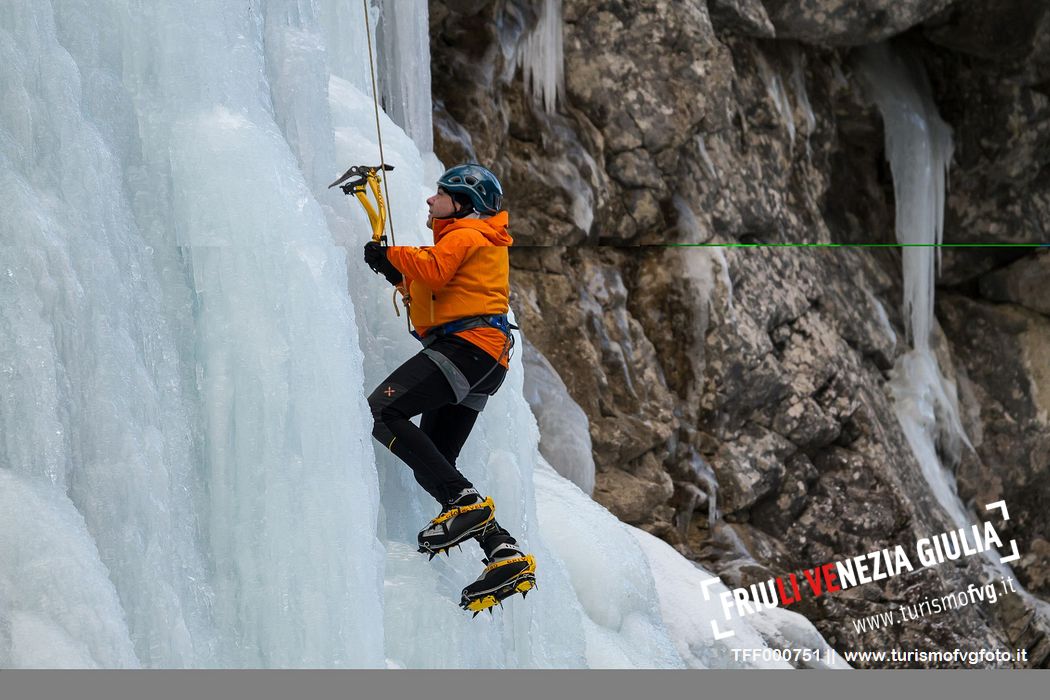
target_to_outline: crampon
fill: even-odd
[[[487,566],[479,579],[463,590],[460,606],[465,610],[472,611],[475,618],[482,610],[488,610],[491,615],[494,606],[501,605],[503,600],[517,593],[521,593],[524,599],[528,592],[537,587],[535,574],[536,570],[536,562],[532,555],[517,553],[518,555],[492,561],[488,559],[484,560]]]
[[[455,501],[449,509],[444,511],[430,522],[418,535],[419,552],[429,554],[430,559],[441,553],[448,555],[449,549],[482,532],[494,521],[495,505],[490,497],[481,498],[475,490],[465,494]]]

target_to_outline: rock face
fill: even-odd
[[[940,113],[954,130],[955,153],[946,216],[947,240],[963,243],[986,241],[1028,244],[1050,242],[1050,174],[1047,169],[1050,153],[1050,4],[1013,0],[969,1],[956,3],[916,31],[929,41],[925,53]],[[947,251],[942,282],[946,284],[966,283],[1017,258],[1019,251],[999,249],[977,254],[972,251]]]
[[[519,48],[540,15],[539,1],[505,0],[490,2],[431,2],[436,152],[446,163],[476,158],[501,173],[512,218],[512,304],[527,338],[550,362],[590,421],[596,473],[594,498],[624,520],[660,536],[731,583],[743,585],[951,530],[895,417],[887,383],[893,363],[910,347],[904,331],[900,256],[891,249],[722,248],[664,247],[669,243],[889,242],[893,240],[894,201],[880,118],[854,75],[850,47],[906,31],[905,43],[923,59],[940,112],[956,134],[946,218],[946,242],[1046,242],[1050,209],[1050,104],[1047,97],[1050,21],[1043,3],[931,0],[684,0],[564,0],[565,93],[551,115],[527,92],[516,67]],[[1012,518],[1006,531],[1022,545],[1016,575],[1035,595],[1050,596],[1045,510],[1050,403],[1047,257],[1028,248],[945,250],[935,342],[943,370],[957,382],[967,435],[973,445],[953,467],[964,504],[1007,500]],[[1046,619],[1018,597],[875,632],[858,633],[850,621],[931,595],[958,590],[986,574],[971,560],[806,601],[800,609],[839,650],[887,647],[1030,648],[1028,666],[1050,665]],[[995,27],[990,42],[979,28]]]
[[[949,294],[940,301],[941,317],[951,340],[963,386],[964,406],[970,422],[968,430],[976,452],[962,462],[957,473],[961,497],[988,504],[1003,498],[1016,513],[1005,526],[1004,534],[1026,544],[1026,553],[1013,569],[1030,592],[1050,599],[1050,561],[1044,556],[1050,541],[1050,525],[1045,517],[1045,505],[1050,497],[1050,318],[1014,304],[1000,304]],[[1049,277],[1043,276],[1044,296]]]
[[[775,29],[761,0],[712,0],[708,4],[708,8],[713,24],[719,29],[744,35],[765,38],[774,38],[776,33]]]
[[[800,40],[812,44],[836,46],[856,46],[881,41],[912,27],[952,4],[955,0],[763,0],[779,38]]]
[[[980,278],[980,295],[993,301],[1014,303],[1050,317],[1050,255],[1043,251],[1036,255],[1024,257],[1015,263],[996,270]]]

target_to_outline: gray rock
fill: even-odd
[[[763,0],[779,38],[789,38],[827,46],[856,46],[878,42],[900,33],[933,16],[956,0]]]
[[[642,460],[638,475],[619,469],[611,469],[603,474],[594,491],[594,499],[603,505],[624,522],[634,524],[653,523],[653,510],[666,504],[673,494],[673,485],[670,479],[651,455]],[[666,513],[662,521],[667,522]]]
[[[956,471],[960,495],[981,505],[1005,498],[1012,518],[1004,526],[1004,534],[1027,544],[1039,539],[1050,541],[1050,524],[1045,517],[1045,505],[1050,497],[1050,365],[1050,318],[1011,304],[992,304],[947,294],[937,305],[966,389],[964,393],[968,431],[977,453],[966,454]],[[1045,596],[1050,594],[1041,563],[1028,557],[1014,569],[1033,593]]]
[[[731,514],[748,508],[757,501],[779,489],[784,475],[783,461],[796,450],[789,441],[775,433],[750,423],[740,435],[723,443],[711,461],[719,477],[719,493],[723,495],[722,508]]]
[[[708,6],[712,23],[717,30],[737,33],[743,35],[764,38],[774,38],[776,33],[774,27],[764,6],[760,0],[708,0]]]
[[[971,243],[1041,243],[1046,241],[1046,221],[1050,219],[1050,180],[1042,175],[1050,164],[1050,100],[1047,95],[1050,78],[1050,4],[1023,0],[968,0],[957,3],[925,24],[922,32],[933,44],[924,52],[942,115],[954,130],[955,156],[951,169],[945,241]],[[968,282],[1019,257],[1018,250],[946,250],[943,280],[947,285]]]
[[[1045,250],[1039,253],[1023,258],[1008,266],[985,275],[980,280],[980,293],[986,298],[993,301],[1012,302],[1050,317],[1050,255]]]
[[[960,0],[941,13],[933,17],[924,24],[924,35],[933,42],[946,48],[1004,66],[1006,72],[1019,72],[1038,83],[1040,74],[1044,79],[1050,76],[1044,72],[1050,65],[1050,55],[1044,54],[1050,35],[1050,7],[1047,3],[1030,0]]]

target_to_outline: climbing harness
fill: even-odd
[[[484,407],[489,397],[495,394],[502,384],[502,379],[496,386],[486,393],[478,393],[473,390],[482,384],[501,364],[504,358],[509,359],[515,343],[511,330],[520,330],[518,326],[510,323],[506,313],[488,316],[474,316],[458,319],[430,329],[425,336],[421,336],[414,330],[409,331],[424,345],[423,354],[427,355],[438,367],[451,386],[455,397],[454,403],[480,412]],[[493,327],[502,332],[506,338],[502,351],[495,364],[480,378],[475,382],[471,383],[457,366],[443,354],[428,346],[440,337],[479,327]]]
[[[509,331],[514,330],[520,330],[519,327],[509,322],[507,314],[486,315],[473,316],[457,319],[428,330],[426,338],[434,338],[480,327],[489,326],[501,331],[509,340],[513,347],[513,337]],[[413,331],[412,335],[426,344],[423,338]]]

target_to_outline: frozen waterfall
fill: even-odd
[[[953,473],[942,465],[937,449],[939,444],[947,459],[957,459],[962,444],[969,444],[959,420],[955,385],[944,378],[931,344],[934,327],[934,281],[941,251],[935,245],[942,243],[944,207],[948,170],[952,154],[952,129],[940,118],[921,64],[907,54],[894,52],[886,43],[861,51],[860,70],[882,115],[885,128],[886,154],[891,166],[896,204],[896,237],[902,248],[905,326],[913,348],[898,359],[889,385],[898,419],[937,501],[960,527],[970,522],[957,498]]]
[[[464,469],[500,506],[500,520],[537,556],[540,588],[525,601],[516,598],[499,614],[472,620],[457,607],[460,589],[481,571],[476,549],[428,562],[414,551],[415,532],[435,511],[402,464],[373,448],[365,392],[418,347],[392,312],[389,288],[358,259],[368,222],[355,204],[325,184],[352,164],[378,162],[362,7],[337,0],[147,3],[112,0],[4,0],[0,13],[0,312],[0,667],[452,667],[585,666],[664,667],[724,665],[717,649],[812,632],[812,625],[789,613],[764,633],[742,625],[738,639],[715,646],[701,623],[667,622],[666,592],[688,598],[698,571],[669,548],[639,537],[545,464],[537,449],[538,429],[525,400],[520,352],[505,386],[486,409],[460,460]],[[424,243],[424,198],[432,188],[434,161],[409,114],[429,114],[421,82],[410,86],[403,129],[381,114],[393,213],[400,243]],[[401,53],[381,67],[387,88],[427,79],[428,61],[419,53]],[[396,35],[417,38],[400,45],[424,51],[425,13],[401,16]],[[379,23],[382,8],[372,3],[368,22]]]
[[[951,129],[939,116],[925,72],[916,58],[881,44],[861,51],[860,70],[881,113],[885,127],[886,151],[893,177],[896,206],[896,235],[899,243],[924,245],[902,248],[905,314],[912,349],[901,356],[891,371],[890,390],[897,418],[934,496],[956,527],[968,529],[973,519],[958,496],[953,467],[963,446],[973,449],[961,425],[955,384],[944,377],[932,346],[934,328],[934,282],[941,251],[932,245],[942,243],[947,176],[953,148]],[[985,550],[982,567],[992,576],[1014,576],[997,550]],[[1050,605],[1017,586],[1019,596],[1042,617],[1050,616]],[[1000,517],[995,509],[986,518]]]

